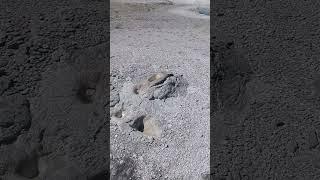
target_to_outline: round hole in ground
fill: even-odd
[[[139,94],[139,91],[140,87],[139,86],[135,86],[133,89],[133,93],[135,94]]]
[[[115,113],[115,117],[120,118],[122,118],[122,110],[120,110]]]
[[[283,122],[279,122],[275,125],[278,127],[281,127],[285,125],[285,123]]]
[[[132,125],[130,125],[130,126],[137,131],[141,132],[145,135],[147,136],[160,137],[161,133],[161,131],[157,122],[153,118],[144,115],[139,117],[135,120],[134,121]]]
[[[138,131],[143,132],[144,130],[144,118],[147,116],[141,116],[139,117],[135,120],[134,121],[132,125],[130,125],[132,128]]]

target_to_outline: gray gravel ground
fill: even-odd
[[[17,1],[0,0],[0,7],[0,142],[0,180],[23,180],[27,179],[40,180],[76,180],[87,179],[93,180],[98,178],[107,179],[106,175],[109,171],[108,158],[108,133],[104,115],[104,106],[107,102],[105,93],[106,85],[106,72],[108,53],[108,21],[107,4],[102,1],[87,1],[83,0],[69,1],[60,0],[46,1],[33,1],[29,0]]]
[[[209,83],[209,60],[210,56],[209,39],[209,19],[188,9],[181,13],[185,6],[177,5],[163,1],[158,1],[151,3],[127,3],[111,2],[111,83],[111,111],[114,115],[111,119],[111,167],[112,179],[162,179],[201,179],[202,175],[209,172]]]
[[[319,25],[320,14],[319,13],[320,3],[316,0],[303,1],[297,0],[285,0],[283,1],[214,1],[211,17],[212,22],[211,29],[212,75],[213,85],[211,97],[213,101],[213,114],[211,123],[212,127],[211,166],[212,179],[234,179],[249,180],[253,179],[294,180],[320,180],[319,113],[319,69],[320,65],[319,56],[320,49],[318,45],[320,40]]]

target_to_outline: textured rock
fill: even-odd
[[[142,82],[135,86],[134,92],[144,97],[146,97],[150,100],[159,99],[164,99],[172,97],[175,97],[179,95],[185,95],[186,93],[187,87],[188,85],[182,76],[175,76],[172,74],[162,73],[158,73],[151,76],[146,80]]]

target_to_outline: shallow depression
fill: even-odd
[[[149,136],[156,137],[160,137],[161,133],[161,131],[157,122],[152,118],[150,116],[142,115],[135,119],[131,125],[130,125],[134,130],[142,132],[144,135]]]

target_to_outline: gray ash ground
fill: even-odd
[[[107,130],[108,126],[105,122],[106,86],[106,68],[108,64],[108,21],[107,4],[102,1],[31,1],[27,0],[21,1],[11,1],[1,0],[0,17],[0,150],[0,179],[9,180],[18,180],[29,179],[40,180],[103,179],[109,171],[108,158],[109,140]]]
[[[319,89],[318,85],[319,79],[319,45],[320,36],[319,31],[320,5],[318,1],[241,1],[236,2],[224,1],[212,4],[211,15],[211,55],[212,111],[211,123],[212,127],[211,145],[211,179],[239,179],[243,180],[256,179],[320,179],[319,162],[320,149],[319,144]]]
[[[211,127],[211,179],[320,179],[319,112],[319,66],[319,2],[315,0],[305,1],[221,1],[213,5],[211,12],[211,60],[212,110]],[[108,119],[105,112],[109,107],[106,99],[107,89],[105,69],[107,53],[108,16],[106,12],[108,8],[103,1],[14,1],[0,0],[0,176],[4,180],[107,179],[109,151]],[[114,53],[110,58],[113,65],[110,103],[115,112],[111,127],[111,174],[114,179],[209,179],[209,68],[208,45],[209,41],[208,24],[205,18],[201,19],[185,17],[170,14],[166,9],[176,10],[173,3],[163,3],[115,5],[111,17],[111,30]],[[176,78],[182,74],[188,85],[184,84],[179,95],[173,95],[171,90],[160,91],[166,98],[146,98],[132,94],[127,98],[128,88],[162,71],[173,74]]]
[[[209,172],[209,81],[210,76],[209,71],[209,17],[192,11],[197,6],[187,5],[178,5],[161,0],[147,1],[117,1],[111,3],[111,32],[110,36],[111,62],[111,122],[110,131],[111,153],[111,179],[140,179],[144,180],[155,179],[201,179],[202,175]]]

